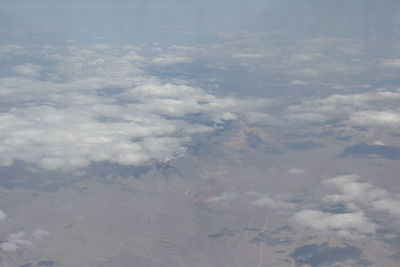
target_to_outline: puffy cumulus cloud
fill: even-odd
[[[394,216],[400,217],[400,201],[396,199],[390,198],[383,198],[372,202],[370,205],[376,210],[385,211]]]
[[[0,222],[4,221],[6,219],[7,215],[1,210],[0,211]]]
[[[272,102],[266,98],[253,101],[229,97],[217,96],[182,82],[165,81],[144,72],[145,60],[134,47],[115,47],[102,45],[80,48],[71,46],[65,47],[46,47],[38,53],[48,60],[49,66],[41,80],[32,77],[7,77],[0,79],[0,91],[2,108],[0,112],[0,165],[9,165],[16,161],[26,162],[48,170],[73,169],[87,166],[92,162],[110,162],[125,165],[140,165],[152,160],[161,160],[180,156],[185,152],[186,144],[191,141],[193,135],[210,131],[222,127],[225,122],[236,119],[240,113],[257,112],[261,114],[264,107]]]
[[[397,125],[399,124],[398,112],[386,111],[379,111],[371,110],[371,107],[377,104],[381,105],[382,101],[391,101],[400,99],[400,92],[384,91],[380,92],[372,92],[360,94],[337,95],[333,95],[323,99],[309,99],[304,101],[300,104],[289,106],[286,111],[286,118],[290,121],[318,121],[322,122],[334,118],[338,118],[346,121],[351,124],[360,124],[372,126]]]
[[[323,181],[322,184],[334,186],[339,189],[342,194],[329,195],[325,197],[326,200],[341,201],[372,201],[387,196],[387,192],[385,190],[374,188],[371,184],[358,181],[362,178],[358,175],[352,174],[354,175],[343,175],[328,179]]]
[[[369,221],[367,217],[361,212],[354,212],[339,214],[335,214],[327,213],[315,210],[306,209],[299,212],[294,215],[294,220],[301,225],[315,229],[323,231],[328,231],[336,233],[344,237],[352,239],[360,238],[368,234],[374,233],[377,228],[377,225]]]
[[[13,68],[14,72],[20,75],[35,77],[39,76],[43,68],[42,66],[37,65],[29,63],[26,64],[20,65],[19,65]]]
[[[388,191],[375,187],[369,183],[361,182],[361,177],[357,175],[342,175],[323,181],[323,184],[333,186],[339,190],[340,194],[331,194],[324,197],[324,201],[331,202],[341,202],[350,203],[357,202],[376,210],[386,212],[393,216],[400,218],[400,200],[393,196]]]
[[[194,125],[191,129],[187,123],[173,120],[168,120],[156,115],[142,114],[138,111],[136,115],[127,107],[115,110],[115,115],[122,115],[117,117],[108,115],[108,110],[114,107],[104,107],[90,106],[88,110],[83,109],[79,110],[73,108],[61,109],[53,107],[39,106],[12,110],[4,115],[0,116],[2,130],[9,132],[1,134],[1,141],[0,149],[8,154],[0,156],[1,162],[5,165],[10,164],[15,160],[33,163],[45,169],[56,169],[72,167],[82,167],[88,165],[92,161],[107,161],[122,164],[139,164],[154,158],[171,158],[175,153],[183,152],[182,143],[187,142],[191,132],[201,132],[209,128]],[[103,108],[98,110],[96,115],[96,108]],[[114,110],[109,110],[111,115]]]

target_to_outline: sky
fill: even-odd
[[[157,1],[119,1],[115,2],[107,1],[46,1],[42,0],[32,1],[17,0],[19,1],[1,1],[1,22],[3,28],[23,28],[54,32],[33,37],[39,41],[43,38],[48,42],[62,41],[63,37],[87,42],[92,41],[95,33],[116,42],[148,41],[159,42],[204,42],[212,39],[214,33],[223,30],[272,30],[289,31],[295,37],[330,33],[343,36],[357,36],[366,40],[373,38],[385,38],[388,42],[395,32],[399,22],[398,14],[399,8],[398,2],[394,0],[376,1],[372,0],[340,1],[317,1],[313,0],[299,1],[286,0],[282,1],[271,0],[263,1],[184,1],[177,0]],[[192,36],[185,36],[181,33],[174,32],[174,27],[186,27],[191,28],[195,31]],[[6,36],[10,38],[23,38],[15,36]],[[92,34],[83,34],[88,30]]]

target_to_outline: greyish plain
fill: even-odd
[[[177,0],[97,1],[3,0],[0,7],[0,267],[175,267],[364,266],[397,267],[400,261],[400,2],[392,0],[345,0],[183,1]]]

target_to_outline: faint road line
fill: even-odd
[[[264,242],[262,241],[260,245],[259,262],[257,266],[258,267],[262,267],[263,263],[264,246]],[[268,223],[270,212],[268,211],[266,216],[262,230],[262,232],[265,232],[267,223]]]

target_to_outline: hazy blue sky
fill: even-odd
[[[96,35],[123,42],[136,41],[156,41],[160,42],[173,40],[192,41],[205,41],[211,38],[210,34],[223,30],[280,30],[289,31],[294,37],[305,36],[311,36],[316,34],[350,36],[356,35],[368,39],[374,37],[390,39],[395,32],[399,25],[399,1],[393,0],[378,1],[374,0],[335,1],[327,0],[320,1],[314,0],[292,1],[294,0],[232,1],[225,0],[221,1],[185,1],[181,0],[151,1],[75,1],[29,1],[25,0],[15,1],[6,1],[0,3],[1,16],[0,21],[2,29],[26,28],[38,31],[45,29],[51,32],[41,38],[56,40],[66,38],[90,41]],[[171,28],[175,26],[187,27],[192,31],[192,35],[185,35]],[[8,36],[12,38],[28,40],[20,37]],[[52,33],[50,27],[55,27]],[[169,27],[159,29],[163,26]]]

